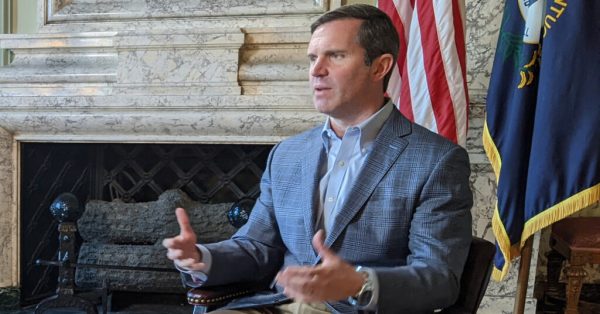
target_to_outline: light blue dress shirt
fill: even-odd
[[[355,126],[348,127],[343,137],[339,138],[331,128],[330,120],[328,117],[322,132],[322,137],[327,157],[327,171],[322,177],[319,184],[320,200],[320,218],[316,225],[322,227],[326,230],[330,230],[333,218],[340,211],[340,207],[349,196],[349,192],[351,187],[357,179],[358,174],[372,148],[375,139],[393,109],[393,104],[389,102],[381,108],[381,109],[366,120]]]
[[[348,127],[342,138],[339,138],[331,128],[329,117],[322,131],[323,142],[327,155],[327,171],[322,177],[319,184],[320,198],[320,213],[316,225],[326,230],[331,230],[335,215],[344,209],[340,206],[350,197],[349,192],[355,181],[359,180],[358,175],[368,155],[372,149],[374,141],[385,122],[393,110],[393,103],[389,100],[381,109],[366,120],[355,126]],[[379,291],[379,286],[376,274],[373,269],[362,266],[362,270],[367,271],[372,282],[373,290],[371,301],[360,309],[367,310],[376,310]]]

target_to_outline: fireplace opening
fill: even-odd
[[[35,260],[55,260],[58,247],[57,223],[48,210],[51,203],[60,194],[66,192],[74,193],[82,205],[91,200],[113,201],[118,200],[127,203],[156,201],[163,192],[172,189],[180,189],[195,201],[208,204],[235,202],[243,198],[257,198],[259,191],[259,183],[271,145],[205,144],[132,144],[98,143],[75,144],[71,143],[21,143],[20,203],[21,231],[21,306],[33,305],[56,292],[58,274],[57,267],[35,266]]]

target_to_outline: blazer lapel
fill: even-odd
[[[318,202],[319,192],[319,183],[322,173],[322,168],[325,164],[325,153],[323,143],[320,134],[319,128],[315,135],[309,137],[311,140],[305,144],[305,154],[302,164],[301,181],[300,183],[304,190],[302,197],[304,224],[307,236],[309,237],[308,244],[312,243],[311,240],[316,231],[315,222],[317,221],[316,217],[319,213],[319,206]]]
[[[331,230],[329,231],[325,240],[325,244],[328,248],[333,244],[352,219],[365,204],[376,187],[407,145],[408,140],[401,138],[411,132],[411,126],[409,121],[402,117],[400,113],[394,110],[382,128],[375,141],[372,151],[365,161],[365,163],[358,175],[357,179],[353,184],[349,193],[352,197],[346,199],[341,208],[336,215]]]

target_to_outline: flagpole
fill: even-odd
[[[516,293],[513,314],[523,314],[524,312],[525,301],[526,297],[528,284],[528,280],[530,268],[532,250],[533,242],[533,236],[530,236],[526,241],[521,251],[521,256],[518,276],[517,281],[517,289]]]

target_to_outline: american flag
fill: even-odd
[[[465,24],[465,7],[464,0],[378,0],[378,7],[390,16],[399,33],[400,47],[397,64],[394,68],[387,92],[405,116],[415,122],[463,146],[466,144],[468,113],[468,94],[466,80]]]

